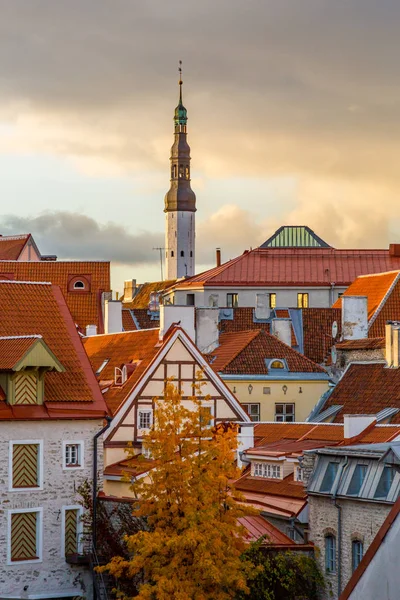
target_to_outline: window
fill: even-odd
[[[193,251],[190,251],[190,257],[193,257]]]
[[[254,463],[254,476],[257,476],[267,478],[276,478],[274,479],[280,478],[281,474],[281,469],[280,465],[261,463]]]
[[[338,470],[338,462],[329,462],[326,469],[323,479],[321,484],[320,491],[328,493],[331,492],[332,487]]]
[[[218,294],[211,294],[209,297],[209,306],[212,307],[218,307],[218,301],[219,297]]]
[[[17,509],[8,511],[9,516],[8,525],[8,537],[7,560],[9,565],[22,562],[41,562],[42,558],[42,508],[30,509]]]
[[[275,422],[294,422],[295,418],[295,404],[284,404],[280,403],[275,405]]]
[[[252,421],[256,422],[260,421],[260,404],[256,403],[257,404],[244,404],[243,406],[246,408],[251,420]]]
[[[379,482],[374,495],[374,499],[386,499],[388,495],[393,481],[394,475],[394,468],[389,465],[385,465],[381,474]]]
[[[62,555],[66,557],[76,554],[79,554],[80,550],[80,545],[83,526],[81,519],[82,509],[78,506],[64,506],[62,516]]]
[[[308,308],[309,304],[309,294],[307,293],[298,293],[297,296],[297,307],[300,308]]]
[[[171,257],[174,257],[174,252],[172,249],[171,253]]]
[[[305,481],[304,480],[304,472],[302,467],[298,466],[296,466],[295,473],[295,480],[301,482]]]
[[[12,382],[13,392],[13,398],[12,403],[16,405],[35,405],[39,403],[38,386],[38,382],[36,373],[28,371],[21,371],[16,374]],[[40,397],[40,402],[41,404],[42,397]]]
[[[352,570],[354,571],[357,567],[361,561],[363,556],[363,544],[361,541],[357,540],[353,540],[352,543]]]
[[[195,304],[195,294],[193,293],[189,293],[191,294],[186,294],[186,305],[189,306],[194,306]]]
[[[212,411],[210,406],[201,406],[200,409],[200,422],[201,426],[206,427],[207,427],[211,426],[212,422]]]
[[[228,293],[227,296],[227,307],[230,308],[234,308],[238,307],[238,294],[236,293]]]
[[[276,293],[270,293],[269,296],[269,307],[272,309],[276,308]]]
[[[358,495],[364,482],[367,470],[367,465],[357,464],[355,468],[349,485],[347,491],[347,495]]]
[[[74,289],[83,289],[85,288],[85,284],[81,280],[77,280],[74,284]]]
[[[285,365],[283,361],[281,360],[275,359],[271,361],[270,362],[268,366],[269,369],[285,369]]]
[[[327,535],[325,538],[325,564],[326,572],[331,573],[336,572],[336,540],[335,536],[331,535]]]
[[[181,251],[180,254],[181,257],[184,257],[184,251]]]
[[[97,370],[95,374],[97,375],[101,375],[100,374],[105,367],[108,363],[110,359],[105,359]]]
[[[138,425],[139,429],[150,429],[152,424],[152,411],[151,409],[145,410],[139,410],[138,413]]]
[[[69,441],[63,441],[62,445],[63,459],[63,469],[65,470],[82,469],[84,466],[84,441],[67,440]]]
[[[265,395],[271,394],[271,388],[269,387],[263,387],[263,394],[267,394]]]
[[[123,385],[127,380],[127,369],[126,365],[123,365],[122,368],[116,367],[114,369],[114,381],[115,385]]]
[[[185,167],[185,179],[189,179],[189,167],[187,164]]]
[[[9,454],[9,491],[32,491],[42,489],[43,485],[43,454],[42,450],[43,446],[43,441],[35,441],[28,440],[24,441],[10,441]]]

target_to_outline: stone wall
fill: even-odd
[[[75,421],[59,420],[61,421],[13,422],[2,422],[0,432],[0,595],[24,598],[33,595],[46,593],[50,597],[69,592],[74,596],[83,596],[88,600],[92,598],[91,575],[86,567],[71,566],[66,563],[62,547],[62,506],[78,505],[76,490],[85,479],[91,481],[93,468],[93,436],[103,427],[102,420],[87,420]],[[36,508],[43,508],[43,546],[42,561],[33,563],[18,562],[7,566],[8,528],[9,509]],[[36,491],[9,491],[9,440],[43,440],[43,490]],[[63,470],[63,441],[84,441],[84,463],[82,469]],[[100,438],[98,445],[98,466],[101,479],[103,460],[103,446]]]
[[[336,502],[342,507],[342,533],[341,556],[341,590],[343,590],[352,575],[352,541],[356,539],[362,541],[364,555],[390,510],[392,505],[345,499],[340,499]],[[338,511],[331,497],[309,495],[309,520],[310,540],[316,545],[316,557],[327,581],[328,587],[324,600],[338,598],[338,572],[331,574],[325,573],[325,536],[329,534],[336,536],[336,563],[339,567],[338,554],[339,543],[338,534]],[[332,590],[333,596],[330,595],[330,586]]]

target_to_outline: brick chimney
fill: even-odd
[[[220,248],[216,248],[216,265],[217,267],[221,266],[221,250]]]

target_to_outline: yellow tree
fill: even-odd
[[[139,499],[135,515],[145,517],[149,530],[127,535],[126,542],[132,557],[130,561],[116,556],[105,568],[117,578],[136,580],[140,573],[142,583],[135,598],[139,600],[227,600],[235,597],[238,592],[247,592],[246,581],[252,566],[249,560],[244,560],[242,554],[244,550],[243,531],[237,520],[245,511],[229,483],[239,475],[233,461],[237,444],[236,427],[213,426],[210,411],[203,404],[208,398],[201,399],[201,384],[197,385],[190,404],[182,401],[181,393],[171,382],[167,382],[164,397],[155,403],[155,424],[144,443],[150,452],[155,464],[150,477],[133,483],[132,488]]]

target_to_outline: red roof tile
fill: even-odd
[[[373,363],[359,364],[355,363],[350,365],[328,399],[323,410],[333,405],[342,405],[343,407],[335,418],[335,422],[343,422],[343,414],[376,414],[385,408],[390,407],[400,408],[400,369],[387,368],[385,363]],[[400,423],[400,415],[399,413],[392,418],[392,423]]]
[[[340,342],[335,345],[338,350],[369,350],[380,349],[385,348],[385,337],[379,337],[377,338],[367,338],[361,339],[347,340]]]
[[[17,260],[21,254],[29,238],[31,237],[29,233],[24,235],[12,236],[0,236],[0,260]]]
[[[96,324],[100,333],[103,329],[101,302],[101,294],[105,291],[110,291],[110,262],[58,261],[35,261],[31,262],[13,261],[0,261],[0,279],[26,281],[50,282],[60,287],[75,323],[84,331],[87,325]],[[68,290],[68,284],[71,278],[78,275],[90,277],[90,291]]]
[[[84,345],[94,372],[98,371],[103,362],[109,360],[98,376],[98,380],[110,382],[109,389],[103,394],[110,412],[114,415],[118,408],[130,394],[134,386],[146,369],[160,348],[159,343],[159,333],[158,329],[151,329],[104,335],[100,335],[84,338]],[[115,385],[114,380],[115,367],[121,368],[125,364],[137,364],[124,385]]]
[[[324,369],[284,343],[274,336],[262,330],[255,330],[242,332],[221,334],[218,347],[208,355],[208,359],[214,371],[226,374],[269,374],[265,359],[285,359],[290,372],[309,372],[325,373]]]
[[[22,337],[0,337],[0,370],[10,370],[23,358],[28,351],[38,341],[38,336],[26,336]]]
[[[271,479],[260,477],[256,477],[246,474],[236,481],[234,485],[238,491],[249,491],[258,493],[302,499],[306,499],[307,495],[304,485],[300,482],[294,482],[293,473],[282,479]]]
[[[400,278],[400,270],[382,273],[377,273],[360,276],[347,288],[343,295],[346,296],[367,296],[368,300],[368,321],[372,318],[389,292],[393,284]],[[342,302],[340,297],[333,306],[335,308],[341,308]]]
[[[0,418],[26,418],[29,412],[29,418],[45,418],[57,414],[61,419],[64,412],[71,411],[71,403],[74,403],[73,410],[75,416],[97,416],[106,414],[105,404],[67,306],[59,288],[50,284],[7,282],[0,282],[0,336],[28,336],[39,335],[65,369],[62,373],[50,372],[45,375],[44,399],[47,406],[15,406],[11,407],[5,403],[0,403]]]
[[[138,290],[131,301],[127,302],[124,302],[124,298],[122,296],[123,307],[133,309],[149,309],[150,295],[154,292],[159,293],[165,291],[174,284],[175,284],[176,280],[165,280],[167,281],[148,282],[141,284]]]
[[[360,275],[388,271],[400,268],[400,256],[393,256],[389,254],[389,249],[375,250],[371,249],[363,250],[354,250],[327,248],[260,248],[250,251],[246,251],[240,256],[230,261],[177,284],[177,288],[184,288],[208,286],[216,286],[248,285],[255,286],[303,285],[330,286],[333,281],[338,286],[347,286]]]

